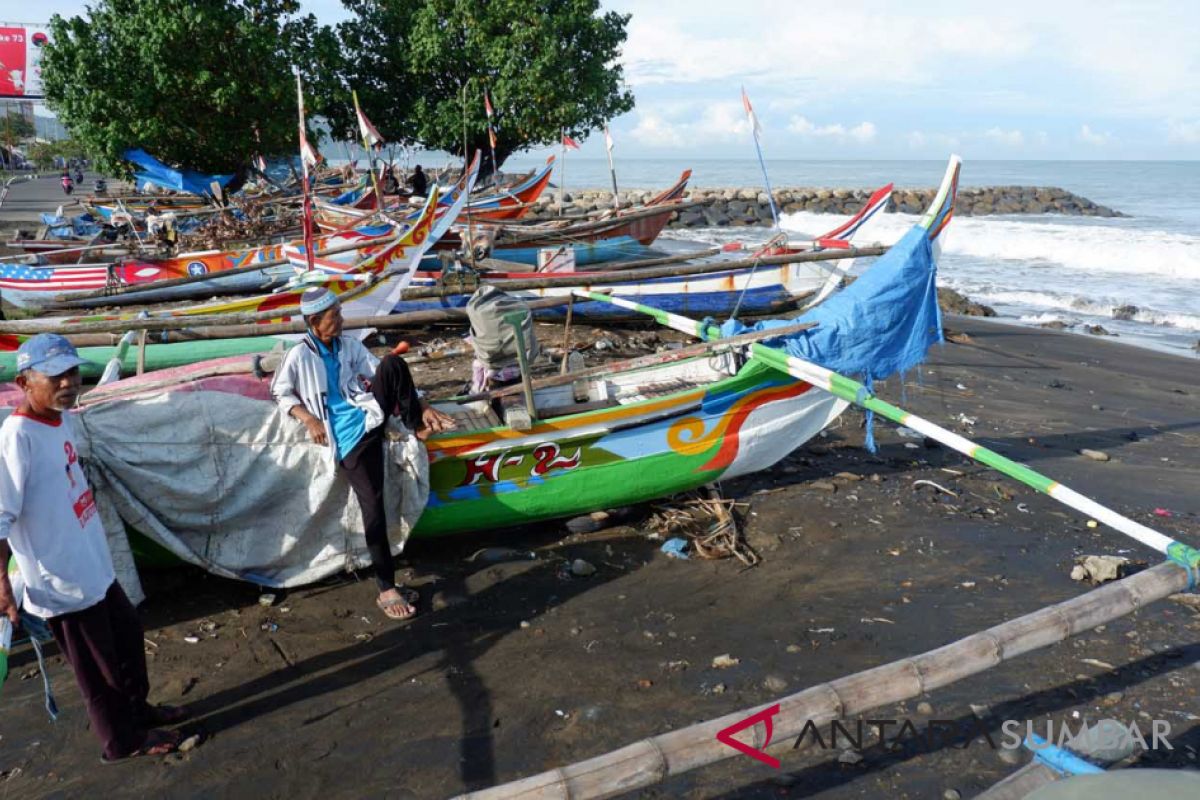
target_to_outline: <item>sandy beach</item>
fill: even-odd
[[[203,733],[202,746],[185,754],[102,770],[70,672],[56,654],[49,665],[63,714],[55,724],[45,718],[34,658],[26,646],[15,653],[4,699],[0,777],[5,796],[33,798],[121,792],[170,796],[361,797],[439,798],[525,776],[931,648],[1089,589],[1068,577],[1077,554],[1121,554],[1153,563],[1159,558],[1027,489],[939,447],[902,437],[887,423],[877,425],[878,454],[862,449],[861,415],[854,411],[770,472],[724,485],[762,562],[672,560],[659,551],[645,508],[615,514],[600,531],[575,535],[557,525],[411,544],[403,559],[405,580],[421,591],[421,615],[410,624],[390,624],[373,608],[371,583],[350,577],[278,595],[273,606],[260,606],[258,589],[184,569],[143,572],[151,700],[186,704],[194,716],[184,730]],[[957,342],[936,349],[918,375],[879,387],[880,395],[993,447],[1188,543],[1200,542],[1200,380],[1194,361],[1082,336],[1020,328],[972,318],[949,318]],[[1007,664],[914,702],[879,710],[890,718],[961,720],[979,713],[996,732],[1003,721],[1168,720],[1174,749],[1143,754],[1138,764],[1195,767],[1200,738],[1197,692],[1200,687],[1200,613],[1165,601],[1105,627]],[[786,755],[779,771],[738,755],[636,795],[647,797],[926,798],[953,790],[968,798],[1013,771],[1015,760],[979,740],[936,748],[866,746],[859,759],[820,749]],[[493,563],[469,556],[487,546],[534,552],[535,559]],[[419,382],[449,387],[455,376],[432,364],[416,368]],[[580,557],[597,568],[591,577],[573,577],[566,565]],[[1108,453],[1107,463],[1078,455],[1083,447]],[[725,670],[711,666],[724,653],[739,661]],[[913,484],[931,479],[955,495]]]

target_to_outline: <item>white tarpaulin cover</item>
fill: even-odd
[[[297,586],[369,564],[359,507],[346,481],[339,476],[326,448],[311,443],[302,424],[283,416],[272,402],[227,392],[200,390],[163,393],[109,401],[82,409],[75,417],[81,457],[87,465],[109,536],[119,576],[126,587],[137,582],[121,520],[187,561],[218,575],[275,587]],[[401,441],[385,440],[389,534],[393,551],[399,553],[423,509],[428,495],[428,463],[423,445],[410,434]]]

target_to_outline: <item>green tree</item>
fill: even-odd
[[[88,8],[87,18],[54,16],[51,22],[52,35],[43,57],[42,76],[48,103],[71,133],[94,156],[100,170],[128,173],[120,154],[130,147],[142,147],[164,162],[208,172],[232,172],[244,167],[256,153],[271,154],[297,151],[294,64],[309,65],[308,53],[332,46],[332,32],[319,26],[312,15],[300,15],[298,0],[99,0]]]
[[[497,169],[512,153],[535,146],[558,143],[561,130],[578,139],[634,106],[633,95],[624,87],[618,59],[630,16],[611,12],[599,14],[599,0],[343,0],[344,6],[358,17],[337,27],[343,46],[337,70],[347,85],[356,87],[365,112],[385,137],[463,155],[464,114],[468,152],[483,150],[486,173],[491,171],[483,93],[486,88],[494,110]],[[344,96],[341,104],[323,96],[321,108],[338,134],[356,136],[352,110]]]
[[[54,160],[56,156],[66,159],[81,159],[90,157],[85,150],[75,139],[65,139],[50,142],[38,141],[26,148],[26,157],[41,169],[49,169],[54,167]]]

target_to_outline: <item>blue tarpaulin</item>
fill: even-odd
[[[856,281],[815,308],[792,319],[761,321],[750,327],[731,319],[720,328],[722,337],[809,322],[817,323],[817,327],[770,343],[796,357],[813,362],[839,373],[874,380],[912,369],[923,361],[930,346],[942,340],[942,326],[936,291],[936,267],[928,232],[919,225],[911,230]]]
[[[211,185],[214,181],[223,188],[233,180],[234,175],[207,175],[191,170],[178,170],[169,167],[139,148],[125,151],[123,157],[140,168],[135,174],[139,184],[148,183],[171,190],[185,192],[200,196],[211,197],[213,193]]]

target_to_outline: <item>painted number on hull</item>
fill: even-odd
[[[531,453],[511,454],[507,451],[495,454],[478,456],[465,462],[466,474],[459,486],[471,486],[483,481],[494,483],[500,480],[500,471],[506,467],[520,467],[526,460],[527,456],[531,457],[530,477],[541,477],[553,469],[568,470],[574,469],[582,463],[582,448],[576,448],[573,454],[569,456],[562,455],[559,445],[552,443],[537,446]]]

